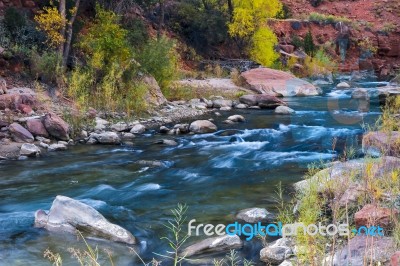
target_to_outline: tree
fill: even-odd
[[[274,47],[277,43],[277,39],[273,32],[266,24],[268,18],[276,17],[282,9],[282,3],[278,0],[232,0],[234,10],[232,19],[229,25],[229,32],[231,36],[243,39],[250,43],[250,55],[252,59],[266,66],[270,66],[278,57],[277,53],[275,52]]]
[[[46,7],[37,15],[35,16],[35,20],[38,24],[39,29],[46,33],[48,42],[50,46],[58,50],[59,57],[62,69],[65,69],[69,55],[73,32],[73,25],[75,21],[80,4],[80,0],[75,0],[74,7],[69,10],[69,19],[67,18],[66,5],[66,0],[59,0],[59,4],[58,9],[54,6]]]

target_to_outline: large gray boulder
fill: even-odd
[[[205,253],[210,252],[214,252],[229,251],[229,250],[241,248],[243,244],[242,240],[236,235],[232,236],[226,235],[215,237],[205,239],[199,242],[189,246],[183,250],[181,255],[188,257]]]
[[[295,112],[294,110],[289,107],[285,106],[278,106],[275,110],[274,112],[275,114],[286,115],[294,114]]]
[[[103,144],[115,145],[120,144],[121,141],[120,138],[117,133],[113,132],[105,132],[101,133],[93,133],[90,135],[90,139],[93,139],[97,141],[98,143]]]
[[[39,155],[40,155],[41,151],[36,145],[30,143],[26,143],[21,146],[20,155],[20,156],[35,157]]]
[[[207,120],[198,120],[191,123],[189,129],[192,132],[197,134],[212,133],[217,131],[217,126],[211,122]]]
[[[136,243],[135,237],[127,230],[117,225],[111,223],[95,209],[79,201],[63,196],[57,196],[53,203],[49,212],[47,213],[42,210],[38,210],[35,214],[35,221],[34,226],[38,228],[43,228],[55,232],[63,232],[77,234],[79,230],[86,237],[100,238],[131,245]]]
[[[293,245],[291,240],[287,238],[282,238],[273,242],[264,248],[260,251],[260,260],[269,264],[275,265],[283,263],[286,259],[290,258],[294,253],[292,247]]]

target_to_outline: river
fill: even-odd
[[[21,161],[0,161],[0,265],[51,265],[43,256],[44,249],[49,248],[63,255],[64,265],[77,265],[66,250],[70,247],[82,247],[74,237],[56,234],[33,228],[34,212],[39,209],[48,210],[56,195],[64,195],[78,199],[94,207],[108,219],[130,230],[140,241],[137,250],[146,261],[158,256],[152,252],[165,254],[168,244],[159,239],[167,233],[163,225],[171,216],[169,211],[179,203],[185,203],[189,206],[188,219],[196,219],[198,223],[231,223],[237,210],[252,207],[263,207],[276,213],[276,186],[281,183],[286,192],[284,197],[290,198],[291,184],[302,179],[309,164],[333,160],[345,147],[359,150],[363,124],[374,124],[380,113],[377,97],[374,96],[375,87],[382,84],[360,80],[356,86],[367,88],[372,95],[369,112],[357,112],[357,101],[351,99],[351,90],[337,90],[330,86],[325,86],[323,96],[284,99],[297,114],[286,116],[276,115],[270,110],[249,110],[222,112],[220,117],[213,114],[206,116],[214,118],[219,130],[216,134],[176,136],[179,146],[169,147],[152,144],[158,139],[167,137],[153,131],[135,139],[133,146],[75,146],[64,152],[50,153],[40,158]],[[100,248],[108,247],[114,254],[114,264],[119,265],[141,265],[124,245],[90,242]],[[245,244],[242,254],[257,262],[260,245],[256,240]],[[221,122],[232,114],[241,114],[247,119],[245,123],[230,125]],[[164,167],[145,167],[136,163],[139,159],[163,161]],[[190,238],[188,244],[200,240],[202,236]],[[332,143],[333,139],[337,140],[333,151]],[[170,265],[166,262],[161,265]]]

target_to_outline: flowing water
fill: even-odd
[[[0,161],[0,265],[50,265],[43,257],[44,250],[48,248],[63,255],[65,265],[77,265],[66,250],[70,247],[83,247],[74,237],[56,234],[33,228],[34,212],[39,209],[48,210],[56,195],[64,195],[78,199],[96,208],[108,219],[130,230],[141,241],[136,249],[147,262],[156,256],[153,252],[165,254],[169,246],[159,238],[167,234],[163,225],[171,216],[169,210],[175,207],[177,203],[189,204],[188,219],[196,219],[198,223],[231,223],[237,210],[252,207],[264,207],[275,213],[275,187],[281,182],[288,198],[292,183],[301,180],[310,163],[333,160],[346,147],[360,148],[360,138],[363,131],[362,124],[374,124],[380,113],[377,99],[374,95],[375,87],[383,84],[361,81],[358,86],[368,89],[372,96],[369,112],[357,112],[358,101],[351,100],[351,90],[337,90],[326,87],[323,96],[285,99],[297,113],[289,116],[274,115],[272,110],[250,110],[222,112],[222,116],[207,115],[215,119],[220,131],[214,134],[177,136],[178,147],[167,147],[153,144],[157,139],[164,138],[155,132],[136,138],[133,146],[76,146],[65,152],[50,153],[40,158],[23,161]],[[113,252],[115,265],[141,265],[125,245],[90,242],[100,248],[106,247]],[[243,254],[250,259],[258,260],[259,242],[246,242]],[[232,113],[243,115],[247,121],[241,124],[227,125],[221,122]],[[147,167],[137,164],[137,160],[157,160],[163,162],[164,167]],[[199,241],[202,237],[193,237],[189,242]],[[333,151],[333,139],[337,140]]]

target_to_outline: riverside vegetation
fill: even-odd
[[[268,21],[285,20],[291,13],[286,5],[277,0],[235,1],[175,1],[174,5],[166,1],[59,1],[42,4],[30,18],[14,7],[5,9],[0,25],[0,53],[6,62],[17,62],[13,67],[24,69],[17,74],[6,72],[7,80],[18,91],[21,84],[31,87],[36,101],[17,91],[18,100],[6,106],[0,114],[0,127],[11,133],[0,132],[3,139],[23,133],[24,142],[33,142],[34,137],[15,124],[15,120],[29,127],[30,122],[23,117],[42,113],[46,116],[34,117],[46,136],[35,134],[35,141],[39,141],[41,147],[49,150],[63,150],[70,143],[111,144],[129,143],[137,135],[147,130],[140,122],[153,115],[149,124],[156,123],[161,133],[171,135],[210,133],[217,131],[217,127],[210,121],[200,120],[190,124],[177,124],[171,128],[163,126],[175,122],[168,110],[175,111],[184,105],[182,112],[200,116],[214,108],[223,112],[233,109],[274,109],[278,107],[286,114],[295,113],[284,101],[274,96],[299,96],[320,94],[316,87],[287,73],[265,68],[247,71],[240,64],[232,66],[221,63],[200,66],[202,59],[219,57],[209,52],[220,45],[233,47],[234,56],[249,58],[257,64],[267,67],[294,72],[297,76],[331,84],[341,62],[332,52],[335,44],[328,42],[321,45],[320,40],[309,30],[303,39],[291,36],[292,47],[282,44]],[[289,203],[283,196],[286,188],[278,187],[277,220],[286,223],[301,222],[305,224],[348,223],[351,228],[379,224],[385,228],[385,245],[367,247],[357,259],[365,265],[385,263],[396,258],[395,251],[400,249],[400,227],[399,216],[400,194],[399,124],[400,97],[387,99],[380,119],[375,128],[366,128],[363,143],[365,155],[361,160],[349,146],[335,162],[310,165],[304,181],[295,185],[294,197]],[[300,233],[284,243],[262,240],[261,261],[273,265],[342,265],[346,245],[358,240],[359,236],[337,237],[310,236]],[[172,212],[172,219],[166,223],[167,235],[159,240],[166,242],[171,249],[163,253],[154,253],[154,260],[146,263],[135,248],[126,248],[144,265],[202,263],[185,256],[182,252],[189,237],[185,231],[187,206],[179,204]],[[87,249],[71,248],[67,249],[79,265],[114,265],[112,253],[92,246],[78,229],[79,237]],[[296,80],[296,85],[292,92],[286,87],[279,89],[261,85],[253,78],[262,73],[286,75],[282,80]],[[252,261],[243,258],[232,248],[225,258],[215,258],[212,265],[255,265]],[[312,22],[326,24],[344,23],[355,26],[348,18],[312,12],[306,18]],[[43,256],[55,265],[63,265],[62,256],[48,248]],[[357,42],[361,50],[375,54],[380,50],[368,40]],[[231,84],[227,90],[206,85],[214,79]],[[246,121],[244,117],[236,115],[228,118],[224,123],[233,124]],[[0,86],[0,96],[10,97],[5,81]],[[27,156],[39,155],[40,151],[24,145]],[[164,162],[142,161],[141,165],[162,166]],[[176,146],[177,141],[161,140],[161,144]],[[384,25],[385,32],[393,32],[393,25]],[[275,95],[249,95],[261,91]],[[332,142],[332,155],[336,149],[336,138]],[[374,251],[383,251],[387,256],[376,255]],[[49,146],[51,137],[59,142]],[[199,86],[188,86],[194,80]],[[392,81],[399,83],[400,75]],[[162,119],[160,113],[167,114]]]

